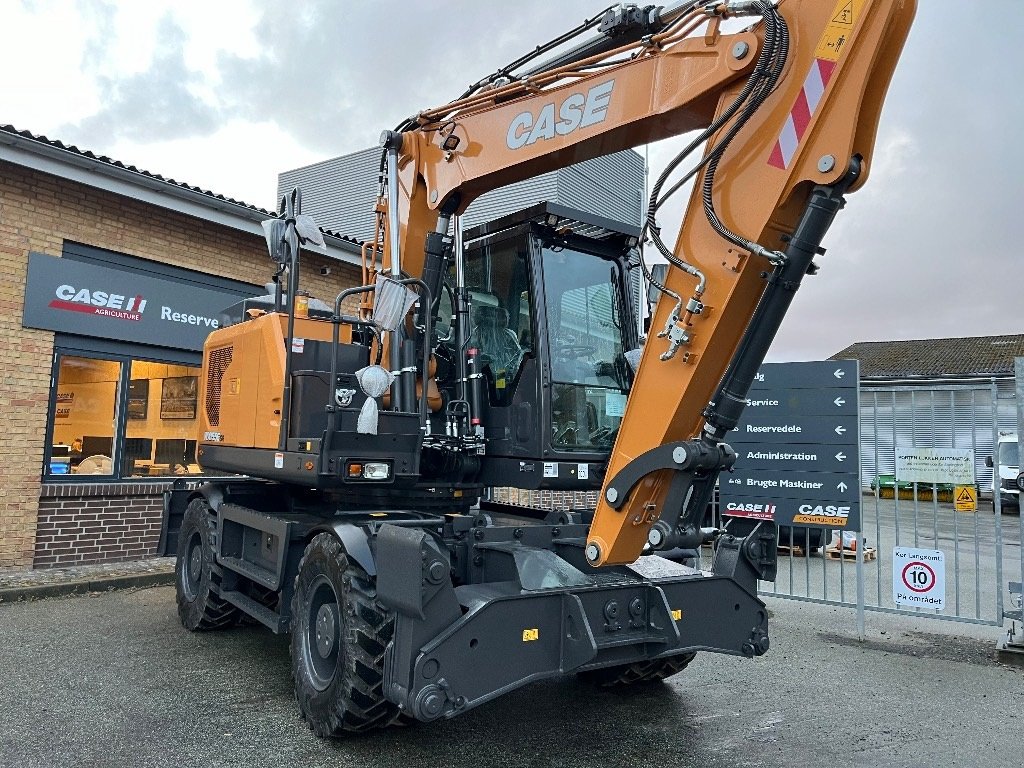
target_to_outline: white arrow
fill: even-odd
[[[840,425],[835,428],[835,432],[840,435],[841,435],[847,431],[846,428]]]
[[[846,372],[841,369],[836,369],[834,372],[834,376],[838,379],[840,379],[844,377],[845,373]]]
[[[840,407],[845,404],[846,401],[842,398],[838,397],[833,401],[837,407]]]
[[[846,456],[844,453],[840,452],[835,455],[836,459],[841,462],[845,460]]]
[[[844,483],[846,482],[840,482],[837,486],[837,487],[841,492],[845,492],[848,488],[848,486]]]

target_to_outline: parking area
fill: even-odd
[[[521,689],[455,720],[386,731],[337,742],[317,740],[297,716],[291,687],[287,640],[253,626],[219,633],[189,634],[178,625],[172,588],[161,587],[0,605],[0,677],[0,765],[5,766],[363,766],[708,766],[945,766],[1021,764],[1024,723],[1024,672],[994,662],[995,628],[922,621],[911,616],[872,615],[865,643],[856,640],[851,609],[768,598],[773,649],[757,660],[701,654],[685,672],[658,686],[612,694],[566,678]]]

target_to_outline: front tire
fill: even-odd
[[[220,598],[218,591],[221,583],[222,569],[215,563],[216,543],[216,521],[206,500],[198,497],[189,503],[184,514],[179,535],[175,573],[177,609],[182,625],[190,631],[198,631],[228,628],[236,623],[239,616],[238,609]]]
[[[324,737],[336,737],[389,725],[400,715],[396,706],[383,697],[383,656],[394,632],[394,616],[376,602],[375,580],[348,558],[341,544],[331,533],[320,533],[307,546],[300,563],[291,604],[291,652],[295,692],[300,712],[315,734]]]
[[[622,688],[659,682],[684,670],[695,657],[696,653],[686,653],[659,659],[607,667],[578,673],[581,679],[603,688]]]

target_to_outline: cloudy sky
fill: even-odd
[[[313,0],[289,4],[274,0],[151,0],[140,2],[0,0],[5,40],[0,49],[0,122],[100,153],[162,175],[272,209],[278,172],[371,146],[381,132],[404,117],[457,96],[470,83],[605,7],[589,0],[520,0],[510,3],[481,0]],[[1024,95],[1009,73],[1019,70],[1016,56],[1024,30],[1024,2],[999,3],[997,17],[988,3],[922,0],[883,113],[873,171],[867,186],[853,196],[828,236],[820,274],[804,283],[770,356],[774,361],[824,358],[857,341],[1024,333],[1021,225],[1024,214],[1024,141]],[[664,142],[649,151],[653,169],[674,153]]]

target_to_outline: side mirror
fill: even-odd
[[[985,466],[989,468],[993,468],[994,466],[993,456],[986,456],[985,461]]]

